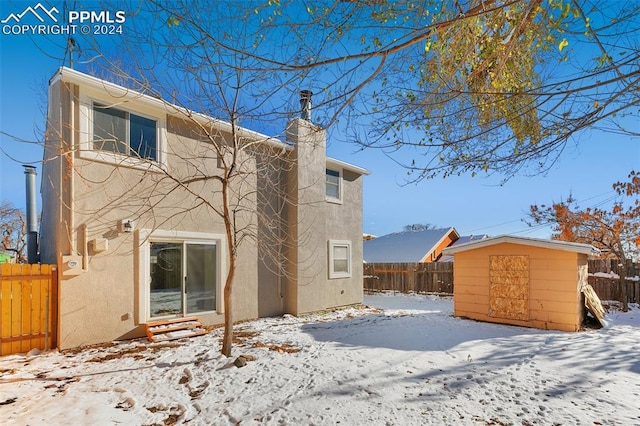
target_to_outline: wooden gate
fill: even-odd
[[[22,264],[1,264],[0,272],[0,355],[27,352],[35,348],[43,350],[55,348],[57,344],[58,286],[56,265]]]

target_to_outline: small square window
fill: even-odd
[[[338,278],[347,278],[352,276],[352,272],[351,267],[352,267],[351,256],[351,241],[345,240],[329,240],[329,279]]]
[[[341,189],[341,173],[338,171],[330,169],[326,169],[326,195],[327,199],[340,201],[342,198]]]

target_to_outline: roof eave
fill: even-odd
[[[111,96],[121,97],[143,103],[146,106],[159,112],[178,117],[191,119],[201,124],[213,125],[223,131],[231,132],[232,128],[231,123],[180,107],[169,102],[98,78],[75,70],[67,67],[60,67],[50,79],[50,85],[59,80],[63,82],[71,83],[95,89],[107,91]],[[288,144],[284,143],[280,140],[236,125],[236,129],[241,136],[279,148],[291,151],[292,147]]]
[[[355,165],[343,161],[330,157],[326,157],[326,164],[329,166],[337,167],[362,175],[369,175],[370,171]]]
[[[550,249],[555,250],[572,252],[589,255],[596,255],[600,254],[600,250],[588,244],[569,242],[554,240],[548,240],[531,238],[517,237],[506,235],[501,236],[492,237],[481,240],[468,242],[457,246],[445,248],[442,254],[451,255],[465,251],[472,250],[488,246],[504,243],[508,243],[525,245]]]

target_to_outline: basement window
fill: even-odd
[[[157,161],[157,124],[156,120],[148,118],[101,104],[93,103],[93,146],[95,150],[111,152],[142,159]]]

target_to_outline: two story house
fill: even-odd
[[[145,324],[163,319],[195,315],[208,326],[224,322],[223,288],[229,268],[229,238],[239,239],[232,301],[235,321],[289,313],[294,315],[362,302],[362,177],[369,171],[326,156],[326,133],[307,119],[297,118],[288,123],[283,141],[193,111],[63,66],[54,74],[49,85],[46,139],[41,188],[43,201],[40,242],[41,262],[59,264],[58,347],[65,348],[143,336]],[[220,181],[233,154],[240,171],[224,191]],[[227,235],[220,213],[227,199],[231,210],[227,215],[233,222],[234,234]]]

